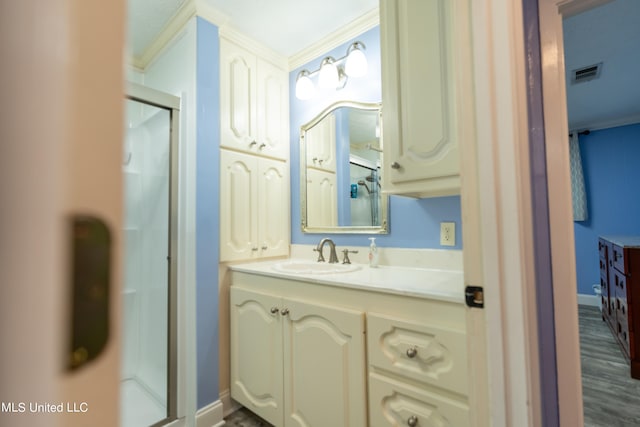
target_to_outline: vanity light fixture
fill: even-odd
[[[366,47],[363,42],[357,41],[350,45],[345,56],[338,59],[328,56],[322,59],[319,69],[312,71],[304,69],[299,72],[296,78],[296,95],[297,99],[306,100],[311,98],[315,95],[316,89],[310,77],[318,73],[318,86],[322,88],[333,89],[338,90],[343,88],[346,84],[348,77],[361,77],[367,74],[367,60],[363,51]]]

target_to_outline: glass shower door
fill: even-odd
[[[123,350],[121,362],[121,426],[126,427],[141,427],[161,424],[170,419],[171,409],[170,393],[171,371],[170,348],[171,300],[170,259],[171,225],[171,110],[157,107],[129,99],[126,103],[127,121],[128,125],[124,142],[123,174],[125,202],[124,224],[125,248],[123,306],[124,315],[122,333]]]

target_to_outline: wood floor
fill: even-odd
[[[631,379],[630,375],[629,366],[623,356],[611,332],[603,321],[598,308],[590,306],[579,306],[579,317],[581,357],[585,427],[640,427],[640,380]],[[270,425],[243,408],[229,416],[226,420],[226,426],[249,427],[269,427]]]
[[[631,379],[629,366],[623,356],[609,328],[602,320],[601,315],[597,307],[587,306],[579,306],[579,319],[583,392],[585,427],[640,427],[640,380]]]

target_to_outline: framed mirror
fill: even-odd
[[[382,157],[381,104],[341,101],[331,105],[300,129],[301,221],[302,231],[308,233],[345,233],[388,234],[388,196],[382,193]]]

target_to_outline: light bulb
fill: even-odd
[[[361,43],[357,42],[350,47],[348,55],[346,60],[345,69],[346,74],[351,77],[361,77],[366,75],[368,67],[367,61],[366,57],[360,47],[364,47]]]
[[[315,94],[315,89],[314,85],[309,76],[309,72],[305,70],[302,70],[297,77],[295,90],[297,98],[301,100],[306,100],[312,98]]]
[[[323,59],[321,67],[319,73],[318,83],[320,87],[325,88],[331,88],[335,89],[338,85],[339,81],[339,76],[337,68],[335,64],[335,60],[331,57],[327,57]]]

